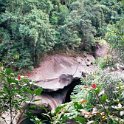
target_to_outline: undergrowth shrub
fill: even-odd
[[[60,106],[55,110],[53,118],[53,123],[56,124],[75,123],[80,124],[84,123],[91,124],[107,123],[108,124],[123,124],[124,122],[124,102],[123,104],[124,96],[124,82],[121,80],[114,80],[110,77],[103,74],[97,75],[96,74],[91,76],[91,75],[84,80],[82,80],[82,84],[76,86],[71,96],[71,100],[73,100],[69,103],[64,104]]]
[[[33,102],[33,98],[37,95],[40,95],[42,91],[42,88],[39,88],[32,90],[33,84],[33,82],[29,81],[30,80],[24,77],[25,76],[18,75],[15,73],[9,68],[4,68],[1,63],[0,68],[0,118],[1,118],[8,124],[13,124],[15,123],[14,120],[19,111],[21,111],[23,115],[24,114],[26,110],[26,108],[23,108],[25,104],[29,104]],[[8,118],[6,117],[2,116],[6,113],[8,113]],[[10,120],[8,123],[7,119],[10,118]]]
[[[108,26],[106,36],[107,41],[110,43],[111,47],[114,52],[113,51],[113,56],[116,62],[120,62],[123,63],[124,61],[124,18],[123,18],[115,24],[111,25]]]
[[[105,56],[107,57],[103,57],[97,58],[96,63],[99,67],[99,68],[103,69],[107,67],[110,67],[114,65],[114,62],[111,56]]]

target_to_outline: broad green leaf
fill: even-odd
[[[61,110],[66,106],[64,105],[60,105],[62,106],[58,106],[55,111],[54,114],[56,114],[60,112],[61,112]]]
[[[94,90],[96,94],[99,94],[101,90],[100,86],[99,86]]]
[[[79,103],[78,102],[74,102],[74,108],[77,110],[82,109],[82,105]]]
[[[86,123],[86,119],[84,117],[78,116],[74,119],[81,124],[82,124]]]
[[[41,95],[41,94],[43,90],[42,88],[39,88],[35,89],[33,93],[36,95]]]
[[[108,98],[106,94],[103,94],[100,98],[101,102],[104,103],[106,102],[107,98]]]
[[[7,77],[7,81],[10,83],[17,83],[18,81],[13,78]]]
[[[8,68],[5,70],[5,72],[8,76],[9,75],[12,73],[12,69]]]

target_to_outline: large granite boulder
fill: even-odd
[[[46,57],[41,63],[39,67],[34,69],[31,73],[29,77],[29,79],[33,80],[34,81],[34,85],[38,87],[42,87],[44,89],[51,91],[56,91],[60,89],[62,89],[67,86],[72,82],[72,79],[76,77],[81,78],[83,74],[83,77],[85,73],[88,74],[94,72],[98,69],[96,65],[94,64],[95,60],[93,56],[91,55],[87,55],[87,54],[83,57],[69,57],[61,55],[57,55]]]

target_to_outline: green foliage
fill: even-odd
[[[6,30],[10,33],[7,40],[8,40],[7,44],[5,38],[6,38],[8,34],[2,30],[1,33],[3,39],[2,40],[2,44],[0,44],[0,47],[4,48],[0,50],[2,51],[1,53],[3,60],[1,61],[5,61],[5,66],[7,62],[4,60],[10,58],[15,55],[14,54],[18,53],[20,57],[17,61],[15,61],[14,65],[19,68],[23,68],[32,66],[35,61],[35,65],[36,64],[40,54],[48,51],[53,48],[54,45],[56,41],[56,31],[54,30],[49,22],[49,18],[47,13],[43,12],[45,6],[48,6],[49,9],[50,7],[48,5],[49,2],[43,2],[38,5],[36,5],[40,3],[37,1],[26,1],[30,3],[29,4],[25,3],[30,9],[30,11],[28,12],[14,13],[13,10],[12,11],[10,7],[7,7],[7,10],[9,9],[9,11],[6,11],[7,12],[1,14],[0,23],[3,27],[5,23],[7,28]],[[23,0],[22,5],[19,1],[19,8],[21,9],[21,7],[20,6],[25,7],[24,4],[23,6],[24,2]],[[4,50],[6,45],[8,46],[7,49],[9,50]],[[12,3],[15,5],[12,6],[16,6],[16,3]],[[31,7],[35,4],[36,4],[33,8]],[[25,8],[24,8],[21,10],[25,11]],[[43,8],[41,8],[41,5],[43,5]],[[19,9],[17,8],[15,7],[15,9]]]
[[[123,120],[124,115],[121,113],[123,113],[124,103],[123,104],[124,97],[123,92],[124,94],[123,88],[124,90],[123,84],[124,82],[120,80],[112,80],[112,78],[103,74],[94,74],[96,75],[91,75],[86,78],[86,79],[81,82],[84,84],[78,85],[76,86],[71,96],[71,100],[73,100],[69,103],[64,104],[57,108],[54,114],[53,121],[53,123],[58,124],[63,124],[71,121],[78,124],[87,123],[93,123],[98,124],[100,121],[100,123],[115,124],[123,124],[124,122],[124,118]]]
[[[56,4],[53,10],[51,12],[50,16],[50,20],[51,24],[56,25],[63,25],[65,22],[65,20],[69,13],[69,8],[68,10],[67,6],[59,4],[58,3],[58,7]]]
[[[110,44],[112,48],[113,50],[114,48],[114,50],[118,56],[118,59],[116,58],[119,62],[120,61],[124,62],[124,19],[121,20],[115,24],[111,25],[108,26],[108,32],[106,34],[106,38],[107,40]]]
[[[39,88],[32,90],[33,86],[33,83],[31,82],[23,76],[18,75],[14,73],[13,72],[10,68],[8,68],[4,69],[2,65],[1,63],[0,68],[0,100],[0,115],[5,114],[7,112],[9,113],[10,119],[10,123],[13,124],[14,124],[15,113],[16,115],[19,111],[22,112],[22,116],[24,114],[26,114],[26,117],[31,117],[25,112],[28,110],[28,112],[32,110],[28,108],[28,104],[30,104],[32,103],[35,96],[41,95],[42,91],[42,88]],[[31,115],[34,116],[31,118],[35,118],[35,116]],[[7,120],[5,117],[4,120]],[[34,121],[37,122],[38,120]],[[42,124],[41,120],[40,121]],[[27,104],[27,108],[26,106]],[[43,109],[42,107],[41,109]],[[21,119],[21,116],[20,117]]]
[[[4,63],[4,66],[12,68],[16,70],[26,68],[30,69],[34,66],[38,64],[41,56],[46,53],[55,49],[74,50],[84,50],[92,52],[92,46],[95,46],[95,39],[98,39],[106,37],[107,40],[115,50],[120,55],[121,61],[124,57],[124,12],[124,8],[121,0],[53,0],[0,0],[0,62]],[[75,122],[80,124],[85,123],[108,123],[123,124],[124,122],[123,118],[124,118],[123,112],[124,106],[124,89],[122,81],[114,81],[109,77],[101,75],[92,75],[83,80],[81,85],[76,86],[71,96],[71,102],[62,105],[57,108],[53,114],[53,124],[60,124],[71,123]],[[9,111],[11,118],[11,123],[13,119],[13,115],[12,113],[13,109],[20,110],[21,103],[29,100],[29,93],[33,98],[33,96],[41,94],[42,90],[40,89],[32,90],[30,89],[31,85],[27,79],[23,78],[17,80],[17,74],[15,74],[9,69],[5,69],[3,70],[0,66],[0,114]],[[98,59],[98,65],[102,68],[109,66],[113,64],[110,58]],[[38,118],[31,115],[32,120],[39,124],[43,123]],[[93,83],[97,84],[96,88],[91,87]]]
[[[92,52],[92,48],[95,44],[95,38],[102,37],[103,39],[106,32],[106,28],[109,23],[114,23],[119,20],[120,20],[123,15],[124,10],[123,6],[120,1],[102,0],[91,0],[93,1],[87,0],[20,0],[0,0],[0,7],[1,5],[0,14],[0,61],[4,62],[6,66],[10,63],[6,61],[9,59],[12,67],[20,69],[25,68],[31,68],[39,63],[40,58],[43,54],[53,50],[54,49],[63,49],[70,50],[68,49],[77,50],[84,50]],[[19,56],[16,58],[15,60],[15,56]]]
[[[17,111],[21,109],[22,105],[23,102],[24,104],[24,102],[29,100],[29,95],[27,91],[26,93],[27,89],[31,88],[30,87],[30,84],[28,82],[30,81],[27,79],[21,78],[21,77],[14,74],[11,69],[7,68],[8,69],[3,69],[2,65],[1,67],[0,65],[0,83],[1,81],[0,88],[0,114],[1,114],[5,112],[9,112],[9,115],[11,119],[10,122],[13,123],[14,116],[14,112],[12,111]]]
[[[103,69],[107,67],[113,66],[114,64],[114,60],[113,62],[112,57],[106,56],[107,57],[102,57],[97,59],[96,62],[96,63],[99,67],[99,68]]]
[[[58,48],[60,46],[61,47],[62,46],[64,48],[69,48],[74,50],[74,48],[78,47],[80,43],[81,40],[78,36],[78,32],[77,31],[73,31],[73,30],[68,28],[68,26],[64,25],[66,26],[62,26],[59,28],[59,32],[60,42],[59,42],[55,45],[58,45]]]

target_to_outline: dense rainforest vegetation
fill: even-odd
[[[2,117],[6,124],[15,124],[13,120],[15,117],[13,113],[17,114],[16,109],[29,116],[30,121],[25,124],[124,124],[124,78],[114,79],[118,75],[112,76],[111,75],[112,70],[116,71],[121,68],[120,78],[124,71],[124,66],[114,68],[115,63],[124,64],[124,0],[0,0],[0,124],[2,124],[1,119],[2,114],[9,111],[10,123],[6,121],[6,118]],[[41,88],[34,89],[33,82],[26,77],[17,74],[29,70],[31,70],[39,64],[45,54],[59,53],[63,53],[72,51],[76,53],[81,53],[85,52],[94,56],[94,52],[104,40],[109,46],[111,57],[103,58],[98,59],[95,64],[100,67],[99,72],[86,76],[81,80],[79,85],[75,86],[71,93],[69,102],[59,106],[52,112],[42,106],[42,118],[32,115],[29,111],[22,107],[22,103],[29,103],[33,102],[33,97],[42,95],[43,89]],[[108,65],[109,66],[110,74],[105,70]],[[16,123],[20,124],[24,123]]]
[[[122,19],[124,13],[123,8],[124,10],[123,4],[121,4],[121,1],[115,0],[56,0],[0,0],[0,61],[4,63],[5,66],[10,66],[16,68],[16,69],[29,68],[38,64],[41,56],[45,53],[47,53],[50,51],[55,51],[60,49],[63,50],[77,50],[84,51],[93,52],[95,45],[95,40],[105,38],[105,34],[108,26],[116,24],[116,22]],[[112,28],[108,31],[112,31],[114,27],[110,27]]]

